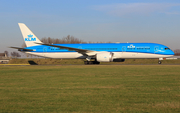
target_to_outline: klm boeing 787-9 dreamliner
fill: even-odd
[[[22,23],[18,23],[23,36],[23,38],[27,47],[23,48],[17,47],[11,47],[25,53],[34,55],[48,58],[63,59],[86,59],[85,64],[98,64],[101,62],[122,62],[126,59],[148,58],[159,58],[159,62],[157,63],[161,64],[161,60],[164,58],[170,57],[174,55],[174,53],[171,49],[164,45],[155,43],[100,43],[72,44],[46,44],[42,43],[26,25]],[[90,60],[94,58],[94,61]]]

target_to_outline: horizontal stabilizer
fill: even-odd
[[[17,47],[10,47],[8,48],[18,49],[18,51],[34,51],[32,49],[28,49]]]

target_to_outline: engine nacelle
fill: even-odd
[[[113,62],[124,62],[126,60],[124,59],[113,59]]]
[[[96,60],[99,62],[112,62],[113,60],[113,53],[111,52],[104,52],[102,53],[97,53],[96,56]]]

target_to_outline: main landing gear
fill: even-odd
[[[85,66],[86,65],[99,64],[101,63],[99,62],[95,59],[95,61],[90,61],[91,59],[91,57],[87,57],[86,60],[88,61],[84,61]]]

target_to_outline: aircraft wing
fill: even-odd
[[[10,47],[8,48],[18,49],[20,51],[34,51],[31,49],[26,49],[18,47]]]
[[[94,51],[82,49],[69,47],[56,45],[47,44],[41,43],[35,43],[37,44],[44,45],[48,46],[57,47],[61,49],[66,49],[76,51],[79,53],[84,54],[82,55],[87,55],[87,53],[93,52],[97,52],[95,51]]]

